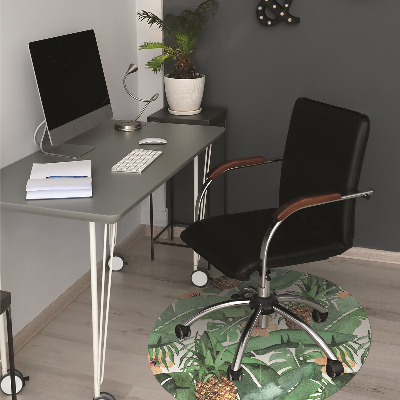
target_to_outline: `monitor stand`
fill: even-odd
[[[44,154],[48,155],[65,157],[72,158],[78,158],[89,152],[95,148],[95,146],[83,145],[79,144],[66,144],[66,143],[56,146],[52,146],[49,134],[46,128],[41,140],[40,145],[40,149]]]

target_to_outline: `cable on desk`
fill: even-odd
[[[45,120],[43,120],[38,126],[35,131],[33,135],[33,140],[36,145],[41,146],[39,145],[41,144],[37,143],[36,138],[39,128],[47,121]],[[44,129],[43,134],[44,135],[47,129],[47,124]]]

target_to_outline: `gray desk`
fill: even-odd
[[[223,127],[188,126],[184,125],[148,123],[142,130],[135,132],[116,132],[113,127],[113,123],[110,121],[87,132],[74,139],[73,143],[91,144],[97,147],[79,159],[92,159],[93,181],[93,198],[83,199],[25,200],[25,188],[33,163],[44,163],[66,161],[70,159],[53,156],[48,156],[38,152],[1,169],[1,207],[15,211],[89,221],[108,223],[115,223],[193,159],[225,132]],[[111,167],[133,149],[138,147],[147,149],[162,150],[163,154],[141,174],[128,174],[111,172]],[[167,140],[169,144],[154,146],[139,146],[138,141],[146,137],[161,137]]]
[[[100,327],[97,288],[97,279],[95,223],[98,222],[107,224],[111,243],[115,243],[116,224],[120,219],[204,150],[224,133],[224,127],[149,123],[138,132],[115,132],[112,121],[109,121],[75,138],[70,142],[94,145],[95,149],[80,159],[92,159],[93,197],[83,199],[25,200],[26,185],[33,163],[42,163],[68,161],[68,159],[52,156],[48,156],[38,152],[1,169],[1,207],[8,210],[73,219],[89,221],[92,305],[94,375],[94,396],[108,400],[113,398],[105,394],[101,395],[100,389],[102,378],[101,373],[104,356],[99,350],[100,338],[105,336]],[[111,167],[133,149],[139,147],[149,149],[161,149],[164,153],[141,174],[132,174],[111,172]],[[167,140],[168,144],[160,146],[139,146],[138,141],[146,137],[161,137]],[[107,309],[100,309],[100,316],[106,317]],[[113,255],[114,245],[110,246],[110,255]],[[106,308],[110,302],[107,295]],[[112,268],[109,268],[111,279]]]

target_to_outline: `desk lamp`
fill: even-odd
[[[133,98],[138,101],[147,103],[140,112],[138,116],[134,120],[128,121],[117,121],[115,124],[115,129],[121,131],[135,131],[141,129],[142,125],[140,121],[137,121],[151,102],[155,101],[159,96],[158,92],[148,100],[141,99],[133,95],[128,89],[126,85],[126,80],[127,76],[137,71],[138,67],[134,64],[130,64],[130,65],[123,79],[123,85],[126,92]]]

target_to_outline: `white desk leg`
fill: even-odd
[[[210,146],[206,149],[205,154],[205,159],[204,164],[203,175],[202,184],[204,185],[208,173],[210,168],[211,154],[212,148],[212,144],[210,144]],[[207,195],[203,201],[201,207],[200,219],[204,219],[205,215],[207,199]]]
[[[92,321],[93,343],[93,350],[94,372],[94,396],[95,398],[100,396],[100,389],[98,373],[99,369],[99,336],[98,305],[97,282],[97,273],[96,250],[96,241],[95,222],[89,222],[90,244],[90,254],[91,276],[91,286],[92,308]]]
[[[198,196],[198,157],[195,157],[194,162],[194,221],[196,221],[195,209]],[[202,182],[205,183],[207,173],[209,172],[211,156],[212,144],[207,148],[206,147],[204,165],[203,178]],[[197,253],[193,252],[193,261],[194,271],[198,270],[198,265],[200,257]],[[201,205],[200,219],[203,219],[205,215],[206,201],[206,197]],[[192,280],[194,284],[193,278],[192,274]]]
[[[198,195],[198,157],[197,155],[194,159],[194,221],[196,220],[195,209],[197,199]],[[199,261],[197,253],[193,252],[193,257],[194,271],[196,271],[198,267],[198,261]]]
[[[114,249],[116,242],[117,224],[105,225],[104,233],[102,282],[100,304],[100,319],[99,315],[97,281],[96,242],[95,227],[95,222],[89,222],[90,242],[91,285],[92,303],[92,319],[93,341],[94,388],[94,398],[105,400],[116,400],[111,394],[99,391],[104,379],[104,372],[107,337],[112,275],[112,265],[114,253]],[[109,232],[110,263],[108,269],[109,273],[107,287],[107,295],[106,292],[106,280],[105,282],[107,259],[107,228]],[[106,307],[104,311],[104,303],[106,303]]]

